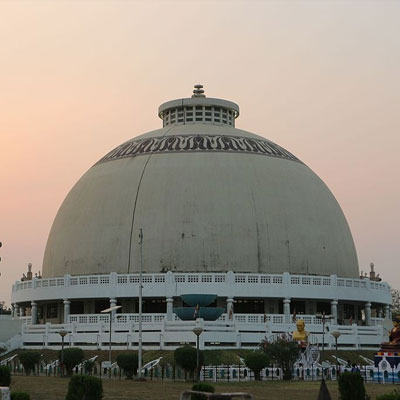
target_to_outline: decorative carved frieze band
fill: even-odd
[[[99,163],[129,157],[133,157],[141,155],[177,153],[196,152],[214,152],[243,153],[269,156],[282,158],[291,160],[301,162],[297,157],[278,145],[266,140],[224,135],[205,135],[179,135],[149,138],[137,140],[133,139],[117,147],[97,162]]]

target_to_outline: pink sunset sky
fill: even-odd
[[[396,1],[199,1],[6,1],[0,2],[0,239],[3,243],[0,253],[0,299],[10,303],[11,284],[25,272],[28,262],[32,262],[34,272],[41,270],[44,248],[53,219],[63,199],[80,176],[107,152],[127,139],[162,126],[156,112],[160,103],[171,99],[190,96],[193,84],[203,83],[208,96],[224,98],[238,103],[242,110],[236,126],[259,134],[283,146],[300,158],[324,180],[339,201],[350,225],[356,245],[361,270],[367,271],[372,260],[383,279],[400,289],[400,176],[400,3]]]

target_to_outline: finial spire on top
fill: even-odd
[[[192,98],[197,97],[206,97],[204,93],[203,86],[204,85],[199,84],[195,84],[194,87]]]

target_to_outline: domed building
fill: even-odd
[[[201,85],[196,85],[192,97],[166,102],[157,111],[164,127],[131,139],[109,152],[87,171],[71,190],[60,207],[50,232],[43,261],[43,277],[17,282],[13,287],[12,299],[15,317],[27,319],[22,341],[25,347],[58,345],[57,331],[61,327],[69,331],[69,342],[86,348],[101,347],[107,342],[107,316],[99,312],[105,308],[121,304],[112,341],[126,348],[135,348],[138,342],[139,280],[143,281],[143,343],[145,348],[171,348],[194,341],[192,322],[182,321],[177,310],[189,306],[184,300],[185,295],[213,295],[210,307],[222,310],[217,320],[203,320],[205,332],[201,336],[201,347],[254,347],[266,336],[292,330],[297,317],[304,319],[308,329],[318,341],[322,334],[320,314],[330,315],[329,323],[343,334],[342,345],[346,347],[377,347],[382,340],[383,316],[390,317],[390,286],[374,278],[360,277],[356,252],[349,226],[337,201],[325,184],[304,162],[282,147],[262,137],[235,127],[240,107],[233,102],[206,97]]]

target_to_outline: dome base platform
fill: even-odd
[[[384,318],[390,318],[390,288],[387,283],[371,281],[367,279],[353,279],[330,276],[317,276],[284,274],[255,274],[229,273],[175,273],[143,274],[143,344],[145,349],[173,349],[185,343],[194,343],[195,337],[192,330],[196,321],[179,321],[172,308],[185,306],[179,296],[192,293],[216,294],[215,307],[224,307],[226,311],[217,321],[203,321],[205,331],[201,336],[201,348],[255,348],[265,337],[294,331],[296,319],[303,319],[315,343],[322,344],[322,324],[318,315],[322,310],[332,316],[328,323],[329,331],[341,331],[340,348],[378,349],[381,342],[386,340],[383,326]],[[101,309],[118,304],[122,305],[121,312],[116,315],[113,330],[113,346],[132,349],[137,347],[139,314],[137,308],[139,288],[139,274],[112,274],[71,276],[15,282],[13,287],[12,302],[14,317],[25,320],[22,331],[22,348],[58,348],[60,344],[59,329],[66,329],[69,333],[66,340],[72,345],[90,349],[105,349],[109,339],[109,315],[100,314]],[[327,332],[324,337],[328,347],[333,345],[334,338]]]

